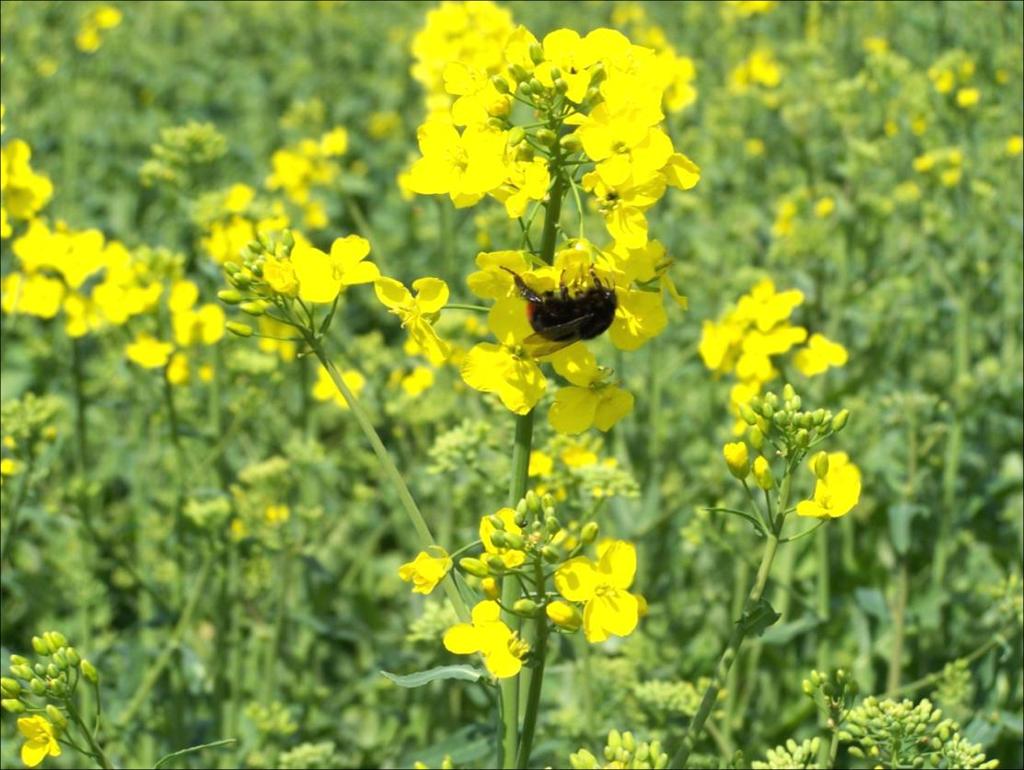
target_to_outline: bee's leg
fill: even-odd
[[[569,289],[565,281],[565,270],[563,270],[560,277],[560,298],[564,301],[569,299]]]
[[[509,268],[502,266],[502,268],[513,276],[515,284],[521,296],[529,302],[539,303],[543,300],[534,290],[530,288],[520,276]]]
[[[592,266],[589,271],[595,288],[599,290],[603,290],[603,285],[595,271]]]

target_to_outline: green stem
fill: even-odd
[[[192,593],[187,602],[176,625],[160,653],[144,674],[139,686],[128,704],[117,720],[117,731],[122,732],[126,726],[132,723],[136,714],[144,705],[149,694],[177,651],[181,640],[191,621],[200,600],[205,594],[206,583],[214,563],[214,558],[212,554],[206,557],[195,582]]]
[[[345,383],[333,362],[328,358],[320,341],[304,330],[305,341],[327,371],[334,384],[345,400],[368,440],[388,480],[394,489],[425,549],[437,544],[429,527],[396,466],[373,425],[365,409]],[[444,582],[445,592],[461,620],[468,622],[470,618],[470,613],[458,590],[453,576],[450,572]]]
[[[111,770],[114,766],[110,761],[90,730],[87,727],[78,712],[72,700],[68,699],[66,703],[69,714],[76,725],[84,736],[95,759],[101,768],[105,770]]]
[[[534,626],[532,637],[530,641],[536,663],[534,668],[529,674],[528,692],[516,764],[517,768],[528,768],[539,710],[546,658],[547,639],[549,631],[546,614],[540,611],[533,622]],[[544,581],[543,564],[538,560],[535,564],[535,579],[537,590],[543,593]]]
[[[718,697],[719,692],[729,673],[747,633],[747,626],[741,622],[736,622],[725,648],[717,664],[714,675],[705,692],[698,710],[690,724],[679,748],[670,763],[669,767],[680,768],[685,767],[690,754]],[[761,562],[754,582],[745,605],[745,611],[751,610],[761,599],[765,589],[778,545],[778,538],[770,532],[767,536]]]
[[[527,485],[529,461],[532,446],[533,410],[524,415],[517,415],[512,458],[512,469],[508,500],[509,507],[515,508],[525,495]],[[502,729],[500,765],[504,768],[516,767],[516,754],[518,745],[519,689],[519,678],[509,678],[501,680],[501,707]],[[519,583],[506,577],[502,582],[502,606],[510,607],[522,596]],[[502,611],[502,620],[515,631],[519,625],[519,617],[507,611]],[[520,675],[524,682],[532,675],[528,672]]]
[[[86,402],[84,390],[84,374],[80,339],[75,337],[72,341],[72,368],[75,402],[76,463],[76,469],[80,476],[84,476],[87,463],[87,451]]]
[[[982,657],[990,651],[1000,645],[1007,643],[1003,633],[1010,634],[1016,633],[1012,627],[994,635],[973,651],[967,655],[955,660],[962,663],[969,664]],[[941,670],[932,673],[885,693],[888,698],[912,693],[936,683],[942,679],[945,671]]]

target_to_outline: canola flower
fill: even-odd
[[[487,671],[499,679],[515,677],[522,669],[522,658],[529,650],[528,644],[519,638],[500,618],[501,609],[496,601],[486,600],[478,603],[472,610],[472,622],[456,624],[445,633],[443,641],[445,648],[458,655],[482,654]]]
[[[435,546],[427,551],[420,552],[413,561],[402,565],[399,569],[399,576],[402,580],[413,584],[413,593],[430,594],[450,571],[453,565],[452,559],[442,547]]]
[[[610,635],[627,636],[636,628],[644,603],[642,598],[628,592],[636,573],[636,547],[625,541],[605,541],[597,545],[598,561],[581,556],[564,563],[555,573],[555,586],[562,596],[570,601],[585,603],[582,622],[586,639],[593,643],[605,641]]]
[[[36,767],[47,757],[59,757],[62,752],[58,740],[58,731],[46,717],[38,716],[18,718],[17,726],[24,739],[20,754],[23,763],[29,767]]]

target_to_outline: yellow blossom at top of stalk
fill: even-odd
[[[333,302],[344,287],[373,282],[380,277],[379,269],[372,263],[365,260],[370,250],[370,243],[356,234],[334,239],[329,254],[298,240],[291,249],[290,260],[298,284],[297,296],[305,302],[324,304]],[[281,293],[287,295],[294,290],[292,276],[275,262],[271,264],[272,279],[279,288],[284,289]]]
[[[522,657],[529,651],[529,646],[500,619],[501,609],[496,601],[484,600],[473,607],[471,623],[460,623],[448,629],[443,638],[444,646],[451,652],[462,655],[482,653],[486,667],[493,676],[500,679],[516,676],[522,668]]]
[[[16,138],[0,148],[0,192],[3,198],[3,210],[14,219],[29,220],[48,203],[53,194],[53,186],[48,177],[33,170],[30,163],[32,152],[27,142]]]
[[[606,641],[610,635],[627,636],[635,630],[641,611],[641,601],[638,596],[628,592],[636,573],[636,551],[634,545],[626,541],[605,540],[598,545],[598,562],[583,556],[573,558],[557,569],[554,579],[556,588],[563,597],[571,601],[584,603],[583,626],[587,640],[592,643]]]
[[[402,580],[413,584],[413,592],[426,595],[431,593],[452,568],[452,560],[444,548],[435,545],[430,547],[427,551],[420,552],[413,561],[403,564],[399,569],[399,575]]]
[[[844,516],[858,503],[861,491],[861,475],[859,469],[850,460],[845,452],[828,453],[828,469],[823,478],[817,478],[812,498],[799,502],[796,507],[797,514],[801,516],[827,519]],[[811,471],[816,471],[812,465]]]
[[[37,767],[47,756],[56,757],[61,755],[61,748],[57,739],[57,728],[45,717],[35,716],[18,718],[17,726],[25,741],[22,746],[20,754],[22,762],[29,767]]]

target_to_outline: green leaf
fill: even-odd
[[[899,555],[906,555],[910,545],[910,537],[912,520],[915,516],[927,514],[927,509],[922,505],[905,502],[899,502],[888,509],[890,536],[893,546]]]
[[[451,665],[438,667],[406,675],[400,675],[385,671],[381,671],[382,675],[401,687],[412,688],[419,687],[437,680],[452,679],[471,681],[476,681],[485,676],[485,672],[473,666],[467,665]]]
[[[765,630],[775,623],[781,618],[781,614],[775,611],[767,600],[762,598],[748,611],[744,613],[739,622],[743,628],[746,635],[752,635],[761,636]]]
[[[194,746],[170,753],[160,758],[153,766],[154,770],[161,768],[174,759],[182,756],[209,748],[216,748],[230,745],[236,743],[238,739],[232,738],[212,742]]]

